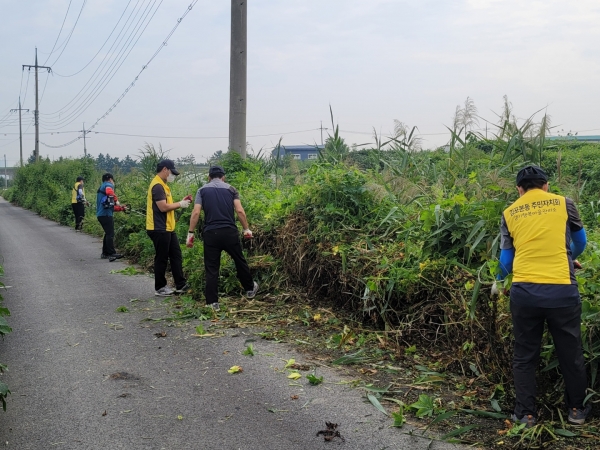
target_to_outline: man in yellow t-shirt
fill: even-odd
[[[517,187],[520,198],[504,211],[501,220],[501,231],[500,280],[512,272],[513,276],[510,292],[510,306],[514,330],[514,345],[513,370],[516,398],[513,420],[532,426],[537,422],[536,399],[536,374],[545,322],[552,335],[565,385],[565,402],[568,408],[568,423],[582,426],[591,409],[590,404],[584,406],[587,382],[581,338],[581,302],[574,270],[580,265],[575,258],[585,250],[586,234],[578,212],[572,200],[548,192],[548,177],[542,169],[536,166],[527,166],[517,173]]]
[[[168,296],[186,291],[188,287],[182,268],[182,255],[180,245],[175,230],[175,217],[174,210],[181,208],[188,208],[192,198],[185,198],[179,202],[173,203],[170,189],[167,183],[172,182],[179,173],[176,169],[173,161],[168,159],[160,162],[157,166],[157,174],[151,182],[147,192],[146,227],[147,233],[153,242],[155,250],[154,266],[155,284],[155,296]],[[175,284],[175,289],[168,287],[165,275],[169,260]]]

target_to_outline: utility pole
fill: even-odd
[[[5,188],[7,188],[7,167],[6,154],[4,154],[4,163],[5,167],[4,176],[5,184]]]
[[[19,106],[18,110],[19,114],[19,124],[20,144],[20,166],[23,167],[23,151],[22,134],[22,130],[21,111],[25,111],[29,112],[29,109],[22,109],[21,104],[20,95],[19,97]],[[11,109],[11,113],[17,111],[17,109]]]
[[[35,66],[27,65],[23,65],[23,71],[26,66],[30,70],[32,67],[35,68],[35,108],[34,112],[35,130],[35,161],[38,162],[39,160],[39,103],[38,72],[38,68],[47,69],[48,73],[50,73],[52,68],[44,66],[38,66],[37,50],[36,46],[35,59]]]
[[[229,122],[229,150],[234,151],[239,153],[244,160],[246,157],[246,107],[247,85],[247,0],[232,0],[231,5],[231,32],[230,77],[230,99]]]
[[[320,126],[321,134],[321,146],[323,146],[323,131],[322,120],[321,122],[321,128]]]
[[[87,135],[90,131],[88,130],[87,132],[85,129],[85,123],[83,123],[83,129],[78,131],[83,133],[84,147],[84,157],[87,157],[86,138],[86,133]]]

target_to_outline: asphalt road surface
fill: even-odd
[[[296,358],[298,363],[307,361],[291,347],[258,339],[253,344],[257,355],[252,357],[242,355],[246,340],[255,337],[249,330],[228,330],[223,337],[202,339],[192,336],[190,327],[167,326],[164,322],[146,322],[142,306],[129,314],[115,311],[123,305],[161,305],[154,296],[153,279],[145,275],[130,276],[108,273],[126,267],[126,262],[101,260],[101,240],[49,221],[0,199],[0,262],[6,271],[2,281],[9,287],[1,292],[11,313],[9,322],[14,330],[0,344],[0,361],[8,365],[9,370],[2,378],[11,388],[6,414],[0,411],[0,448],[17,449],[258,449],[296,450],[319,449],[428,449],[457,448],[452,445],[407,435],[408,428],[390,428],[392,421],[366,402],[363,391],[334,383],[345,380],[340,372],[322,367],[318,373],[331,383],[311,387],[304,378],[293,384],[283,369],[285,359]],[[325,421],[337,423],[344,439],[327,442],[315,433],[325,428]],[[242,365],[243,373],[231,375],[226,371],[233,365]],[[154,335],[161,331],[167,331],[163,339]]]

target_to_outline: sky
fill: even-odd
[[[269,152],[281,137],[283,145],[318,144],[332,132],[331,108],[334,122],[347,144],[372,144],[374,131],[383,136],[392,134],[395,119],[416,127],[426,149],[446,144],[456,107],[470,97],[478,108],[481,130],[488,120],[490,134],[506,94],[521,121],[541,109],[551,115],[554,135],[575,132],[581,135],[600,134],[600,57],[600,2],[593,0],[532,1],[512,0],[279,0],[248,0],[248,61],[247,140],[254,154]],[[19,162],[18,113],[11,112],[21,95],[23,112],[23,154],[26,159],[33,150],[34,71],[22,70],[22,64],[33,65],[37,46],[39,65],[51,66],[52,74],[39,70],[41,156],[53,158],[83,156],[82,127],[93,128],[85,140],[89,155],[136,156],[145,143],[160,145],[174,159],[192,155],[201,163],[218,150],[228,149],[230,24],[231,2],[220,0],[0,0],[0,159],[5,153],[9,168]],[[163,43],[186,11],[175,32]]]

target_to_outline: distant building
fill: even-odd
[[[569,141],[584,142],[600,142],[600,135],[578,136],[580,135],[570,135],[566,136],[549,136],[545,139],[553,141],[559,140]]]
[[[279,157],[281,158],[287,155],[291,155],[293,159],[298,160],[314,160],[318,159],[319,150],[322,150],[324,147],[320,145],[315,146],[307,145],[290,145],[286,146],[282,145],[279,149],[277,147],[272,150],[272,156],[276,159],[279,151]]]

